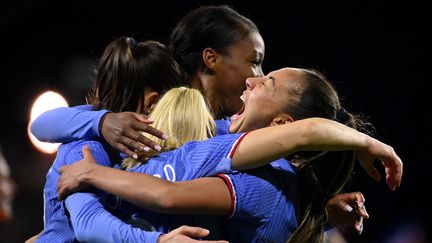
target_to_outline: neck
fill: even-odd
[[[215,88],[216,80],[210,75],[203,73],[198,73],[191,78],[191,87],[195,89],[198,89],[209,103],[210,107],[213,112],[216,119],[220,119],[223,118],[222,109],[223,111],[223,106],[220,102],[217,95],[215,94],[216,90]]]
[[[197,76],[199,75],[194,75],[191,79],[191,88],[197,89],[198,90],[202,92],[203,92],[203,88],[201,79]]]

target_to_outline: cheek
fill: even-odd
[[[236,92],[243,91],[245,88],[245,84],[246,76],[242,75],[238,74],[240,73],[236,73],[232,72],[227,78],[225,87],[228,92]]]
[[[261,105],[256,105],[253,110],[251,110],[247,116],[247,120],[246,124],[248,124],[250,130],[255,129],[257,129],[265,127],[269,125],[274,117],[274,115],[271,109],[267,109],[270,107]]]
[[[259,111],[255,113],[262,117],[263,117],[263,119],[267,121],[267,120],[272,119],[274,118],[278,110],[278,105],[272,97],[268,97],[268,96],[269,95],[260,93],[255,95],[255,97],[253,97],[254,101],[253,110],[257,111]]]
[[[229,84],[230,88],[238,91],[239,90],[244,90],[245,86],[245,82],[247,78],[255,76],[253,69],[246,65],[245,64],[241,65],[237,64],[238,65],[231,65],[229,69],[227,71],[227,82],[229,79]]]
[[[238,72],[238,77],[239,81],[243,86],[244,88],[246,79],[251,77],[255,77],[257,76],[256,72],[250,67],[248,66],[242,69],[242,70]]]

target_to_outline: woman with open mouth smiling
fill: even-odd
[[[59,182],[59,197],[64,196],[85,184],[89,184],[114,194],[134,204],[152,211],[185,214],[208,214],[229,216],[227,225],[228,239],[232,242],[254,242],[258,241],[287,242],[322,242],[323,228],[328,219],[325,201],[340,192],[350,176],[354,165],[354,153],[368,173],[378,180],[380,176],[372,163],[378,158],[386,168],[387,185],[393,190],[400,186],[402,171],[402,162],[391,147],[349,127],[356,127],[361,124],[355,117],[341,107],[337,94],[330,83],[319,72],[303,69],[285,68],[270,73],[263,78],[251,78],[246,81],[248,87],[243,96],[244,102],[244,111],[234,115],[229,131],[237,133],[215,137],[201,142],[188,143],[178,149],[190,152],[191,157],[176,159],[168,154],[161,153],[162,159],[154,160],[150,159],[130,172],[122,171],[97,165],[88,148],[83,149],[84,159],[72,165],[62,168],[63,175]],[[204,168],[208,171],[209,166],[214,166],[226,174],[186,181],[204,173]],[[177,182],[168,181],[162,170],[169,164],[175,169]],[[176,170],[185,164],[193,164],[194,171]],[[140,173],[158,173],[162,179]],[[222,170],[228,166],[233,170],[249,170],[244,172]],[[99,226],[105,222],[93,219]],[[192,156],[200,153],[199,158]],[[167,153],[175,154],[176,150]],[[259,167],[269,163],[272,165]],[[67,198],[66,204],[71,205]]]

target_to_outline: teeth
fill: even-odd
[[[243,102],[245,102],[244,97],[244,95],[241,95],[240,98]]]

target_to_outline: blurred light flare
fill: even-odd
[[[61,94],[51,91],[46,91],[37,98],[34,102],[31,109],[29,123],[28,122],[27,132],[30,140],[35,147],[40,151],[44,153],[51,154],[56,152],[58,147],[61,143],[52,143],[42,142],[37,139],[30,131],[30,127],[33,121],[41,114],[46,111],[60,107],[68,107],[68,104],[65,98]]]

